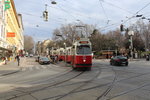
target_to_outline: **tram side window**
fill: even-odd
[[[83,46],[77,46],[77,54],[91,54],[92,53],[91,50],[90,46],[86,45],[81,45]]]

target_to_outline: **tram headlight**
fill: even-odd
[[[83,62],[86,62],[86,60],[83,60]]]

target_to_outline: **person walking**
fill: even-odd
[[[3,57],[4,64],[6,65],[7,63],[7,57]]]
[[[15,58],[17,60],[18,64],[19,67],[20,62],[20,58],[18,54]]]

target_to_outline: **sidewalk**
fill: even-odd
[[[20,67],[22,67],[17,65],[17,61],[12,60],[12,61],[7,62],[7,64],[5,65],[0,65],[0,76],[4,76],[8,75],[19,72],[20,71]],[[25,58],[20,58],[20,65],[22,65],[23,61],[24,63]]]

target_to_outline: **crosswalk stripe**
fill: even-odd
[[[25,71],[26,69],[27,68],[22,68],[22,71]]]
[[[34,67],[37,69],[40,69],[39,66]]]
[[[29,71],[30,69],[32,72],[33,68],[34,67],[29,67]]]
[[[48,68],[46,67],[48,66],[42,66],[44,65],[40,66],[44,69]]]
[[[60,66],[53,65],[51,66],[58,67]]]

